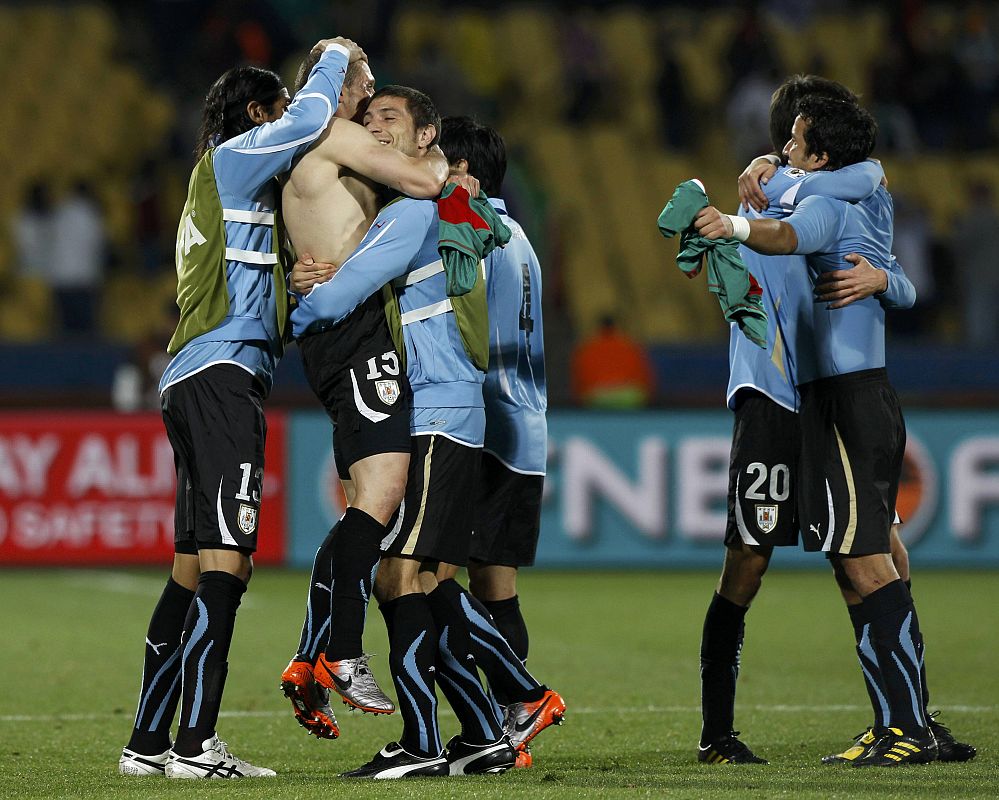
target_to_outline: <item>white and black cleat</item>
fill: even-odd
[[[226,743],[221,741],[217,735],[203,741],[203,750],[202,755],[187,757],[171,751],[165,767],[165,777],[177,779],[228,779],[262,777],[273,777],[277,773],[270,769],[256,766],[234,756],[228,751]]]
[[[446,756],[451,776],[482,774],[496,774],[504,772],[513,767],[517,759],[517,752],[506,735],[495,742],[477,745],[467,744],[459,735],[452,738],[446,747]]]
[[[125,776],[148,777],[162,777],[165,773],[165,767],[169,759],[170,753],[169,749],[157,755],[143,755],[125,747],[119,760],[119,773]]]
[[[443,777],[449,775],[449,764],[443,752],[438,756],[424,757],[414,755],[405,750],[398,742],[392,742],[384,747],[370,762],[354,770],[341,773],[341,777],[354,778],[391,779],[417,777]]]

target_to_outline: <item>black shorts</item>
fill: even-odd
[[[340,479],[349,480],[349,467],[361,459],[380,453],[410,452],[410,419],[411,393],[409,383],[391,338],[381,303],[377,295],[371,297],[337,325],[302,338],[298,341],[306,376],[313,391],[322,403],[334,426],[334,456]]]
[[[243,368],[229,364],[219,364],[207,368],[169,387],[161,397],[162,414],[169,441],[173,449],[177,476],[175,519],[175,550],[182,553],[195,553],[199,549],[236,549],[246,552],[256,551],[267,425],[262,408],[264,391],[258,380]]]
[[[544,476],[519,473],[507,467],[491,453],[483,452],[469,559],[485,564],[515,567],[533,566],[538,545]]]
[[[799,504],[805,549],[826,552],[836,556],[865,555],[890,552],[889,532],[893,520],[906,440],[905,424],[898,399],[884,369],[872,369],[818,380],[801,386],[802,456],[799,489]]]
[[[728,511],[725,539],[726,546],[737,549],[743,544],[765,546],[793,546],[797,544],[799,527],[796,495],[800,446],[800,431],[798,415],[784,408],[766,396],[754,391],[741,391],[736,404],[729,474]]]
[[[474,498],[477,486],[482,452],[480,448],[460,444],[442,434],[411,436],[412,445],[406,492],[402,504],[387,527],[389,531],[382,544],[383,555],[392,556],[409,556],[463,566],[467,563],[472,530],[474,506],[470,499]]]

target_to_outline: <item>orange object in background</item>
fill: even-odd
[[[614,318],[607,317],[602,320],[599,330],[577,346],[572,359],[572,387],[574,400],[581,405],[594,408],[629,409],[646,407],[655,395],[655,379],[651,363],[643,346],[618,327]]]

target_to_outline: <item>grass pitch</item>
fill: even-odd
[[[278,771],[277,779],[195,782],[119,777],[116,761],[128,736],[137,695],[145,626],[166,575],[147,571],[0,571],[0,604],[4,619],[0,666],[0,798],[137,798],[162,797],[319,798],[588,798],[645,797],[697,798],[796,797],[959,798],[999,796],[999,641],[999,576],[986,572],[916,572],[914,590],[926,644],[932,704],[959,738],[980,748],[973,762],[870,770],[820,766],[819,756],[844,748],[872,717],[855,659],[850,625],[829,573],[780,572],[776,566],[748,617],[736,721],[744,739],[770,766],[705,766],[695,762],[699,726],[698,646],[703,618],[716,578],[710,573],[523,573],[520,598],[531,630],[531,671],[563,693],[569,707],[565,726],[543,732],[534,745],[535,767],[492,777],[349,783],[336,775],[365,761],[401,731],[399,718],[353,715],[340,705],[341,739],[317,741],[294,723],[288,703],[277,688],[280,673],[296,646],[307,581],[305,573],[258,569],[240,612],[219,732],[238,755]],[[366,643],[382,687],[391,688],[381,616],[372,609]],[[456,730],[456,722],[442,701],[441,727],[445,742]]]

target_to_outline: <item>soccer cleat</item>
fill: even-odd
[[[392,779],[408,777],[443,777],[449,775],[449,763],[443,752],[438,756],[422,757],[413,755],[408,752],[397,742],[392,742],[384,747],[370,762],[352,771],[341,773],[341,777],[355,778]]]
[[[937,746],[932,734],[928,732],[922,738],[905,735],[899,728],[887,728],[879,736],[875,730],[876,740],[864,755],[855,759],[850,763],[854,767],[867,767],[876,766],[891,767],[904,765],[928,763],[937,759]]]
[[[938,753],[937,760],[944,762],[964,762],[973,759],[977,752],[975,746],[957,741],[948,728],[936,720],[939,711],[934,711],[928,718],[928,727],[937,744]]]
[[[481,774],[494,774],[504,772],[514,766],[517,760],[517,752],[512,746],[507,736],[504,736],[496,742],[479,745],[472,745],[464,742],[459,735],[451,739],[446,748],[446,754],[450,776]]]
[[[295,655],[281,675],[281,688],[286,697],[291,701],[296,720],[311,734],[323,739],[336,739],[339,735],[339,727],[329,703],[329,690],[315,682],[312,663]]]
[[[144,755],[131,750],[126,747],[122,751],[119,763],[119,771],[121,775],[132,776],[163,776],[165,767],[170,754],[169,749],[158,755]]]
[[[504,728],[514,748],[518,748],[527,744],[544,729],[553,724],[561,725],[564,720],[566,706],[562,696],[549,688],[538,701],[512,703],[507,706],[504,722]]]
[[[702,763],[715,764],[768,764],[768,761],[755,755],[745,743],[738,739],[739,731],[733,731],[729,734],[721,737],[704,746],[698,745],[698,761]]]
[[[867,753],[877,740],[874,734],[873,728],[869,727],[862,733],[854,737],[854,744],[842,752],[821,757],[821,763],[825,765],[848,764],[853,762],[867,754]]]
[[[520,769],[533,767],[533,757],[529,745],[523,745],[517,749],[517,756],[514,768]]]
[[[389,697],[379,687],[368,665],[371,656],[366,654],[357,658],[332,661],[327,660],[325,654],[320,654],[314,668],[315,680],[323,687],[337,692],[342,698],[345,704],[362,711],[377,714],[392,714],[395,710],[395,706]]]
[[[165,774],[167,778],[182,779],[230,779],[252,777],[271,777],[277,775],[273,770],[256,766],[234,756],[228,751],[226,743],[222,741],[216,735],[203,742],[201,755],[189,757],[183,756],[171,751],[165,767]]]

